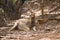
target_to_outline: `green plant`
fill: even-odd
[[[17,0],[12,0],[14,4],[15,4]]]

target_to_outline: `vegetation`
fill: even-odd
[[[47,13],[51,13],[58,10],[60,7],[60,0],[1,0],[0,3],[0,8],[2,8],[4,12],[2,12],[4,16],[3,18],[4,22],[5,21],[9,20],[7,21],[12,20],[20,19],[21,18],[21,14],[23,14],[23,11],[22,11],[24,7],[23,4],[24,6],[25,1],[28,1],[26,2],[31,1],[34,3],[35,2],[39,3],[40,7],[39,5],[39,8],[41,11],[40,15],[41,13],[42,15],[42,20],[39,20],[44,23],[45,22],[49,19],[44,17],[46,16],[43,16]],[[31,17],[30,15],[31,19],[31,25],[32,27],[35,26],[35,14],[32,10],[32,6],[31,8],[30,4],[27,4],[27,8],[30,8],[28,9],[31,13]],[[45,13],[45,11],[44,11],[47,7],[49,11]],[[0,13],[1,15],[1,11]],[[5,19],[6,20],[4,20],[4,19]]]

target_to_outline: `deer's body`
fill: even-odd
[[[20,19],[16,21],[14,25],[9,31],[13,30],[14,28],[18,26],[18,29],[25,31],[29,31],[31,29],[29,28],[31,20],[30,19],[26,19],[22,18],[24,19]]]

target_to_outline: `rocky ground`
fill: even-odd
[[[7,31],[12,27],[0,27],[0,40],[60,40],[60,22],[55,20],[51,20],[53,21],[48,21],[47,23],[43,24],[40,25],[40,30],[35,31],[31,31],[27,32],[17,30],[13,30],[10,32]],[[2,29],[3,29],[3,30],[2,31]]]

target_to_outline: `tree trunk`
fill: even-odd
[[[31,17],[31,30],[35,25],[35,13],[32,12]]]
[[[21,17],[22,9],[23,4],[22,0],[18,0],[16,3],[17,7],[16,14],[19,14],[17,15],[19,19]]]

